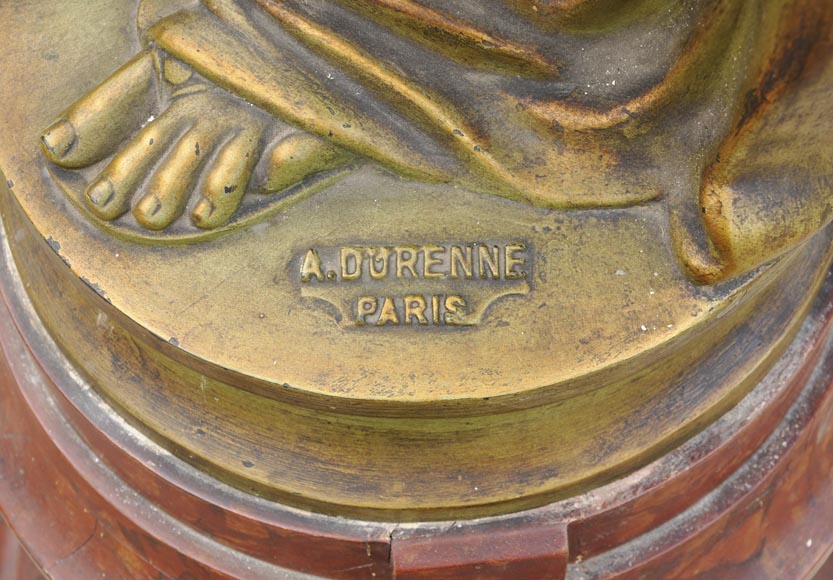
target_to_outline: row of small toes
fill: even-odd
[[[263,181],[250,188],[250,181],[263,152],[264,133],[272,126],[265,115],[215,89],[193,79],[192,71],[177,61],[167,60],[163,66],[165,83],[177,88],[165,105],[165,110],[155,119],[150,115],[157,106],[155,63],[152,53],[143,53],[123,67],[93,91],[72,105],[41,137],[44,153],[51,162],[71,170],[88,167],[110,157],[104,168],[91,181],[84,194],[86,205],[100,220],[111,221],[131,212],[142,227],[158,231],[169,227],[191,206],[191,222],[201,229],[215,229],[228,223],[238,209],[245,194],[251,189],[265,193],[278,193],[312,176],[345,165],[352,158],[346,151],[322,139],[306,133],[293,133],[277,142],[264,162]],[[196,204],[188,203],[196,195]]]
[[[197,126],[188,128],[182,120],[170,119],[164,115],[145,128],[115,156],[86,190],[86,204],[100,218],[107,221],[114,220],[131,211],[140,225],[151,230],[166,229],[183,214],[194,191],[200,196],[191,213],[192,224],[203,229],[213,229],[225,225],[233,216],[250,187],[250,180],[263,148],[260,129],[251,128],[223,133]],[[267,162],[266,181],[254,189],[264,193],[277,193],[295,185],[316,174],[336,168],[348,162],[350,157],[348,153],[313,136],[296,133],[276,143]]]

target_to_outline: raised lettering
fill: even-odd
[[[450,277],[453,279],[459,279],[458,266],[462,269],[465,279],[471,279],[473,276],[473,254],[471,245],[463,247],[456,245],[450,247]]]
[[[304,283],[308,283],[314,276],[320,283],[325,280],[324,274],[322,272],[320,259],[316,250],[310,248],[305,257],[301,269],[301,281]]]
[[[423,267],[423,275],[425,279],[436,279],[444,277],[444,272],[433,270],[433,266],[441,266],[443,263],[443,259],[434,255],[436,254],[445,252],[445,248],[438,245],[425,245],[422,249],[424,258]]]
[[[446,312],[445,313],[444,320],[447,325],[452,326],[465,324],[464,318],[466,313],[467,305],[466,301],[460,295],[451,295],[446,297],[444,304]]]
[[[361,276],[361,270],[363,255],[360,249],[349,247],[343,247],[340,251],[341,279],[347,281],[358,280]]]
[[[308,249],[301,260],[301,282],[304,295],[317,297],[336,305],[348,321],[358,327],[420,327],[471,326],[479,323],[490,303],[503,296],[529,293],[529,284],[520,281],[531,276],[532,261],[527,244],[523,242],[474,241],[469,243],[435,243],[388,245],[361,245]]]
[[[489,247],[485,245],[481,245],[477,247],[479,274],[480,279],[487,279],[486,269],[488,268],[491,273],[491,278],[495,280],[499,279],[500,275],[499,263],[500,249],[498,246],[492,246],[491,253]]]
[[[378,247],[368,249],[369,261],[369,269],[370,277],[374,280],[381,280],[387,277],[389,265],[390,249],[386,247]]]
[[[417,295],[410,295],[405,297],[405,314],[404,319],[406,324],[411,324],[413,320],[416,320],[419,325],[425,325],[430,324],[425,315],[425,312],[427,305],[423,296]]]
[[[390,297],[385,297],[380,310],[380,316],[376,323],[377,326],[383,326],[389,323],[393,325],[398,325],[400,324],[394,300]]]
[[[526,278],[527,273],[522,269],[516,269],[516,267],[523,267],[526,263],[526,245],[522,243],[514,243],[505,246],[504,267],[504,278],[507,280],[514,280]]]
[[[356,324],[363,327],[366,323],[366,317],[376,312],[378,305],[378,299],[372,296],[363,296],[358,299],[356,317]]]
[[[416,263],[418,256],[418,248],[410,245],[408,246],[397,246],[393,249],[396,255],[396,277],[403,280],[405,270],[409,271],[412,278],[417,278]]]

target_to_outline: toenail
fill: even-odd
[[[88,189],[87,196],[90,202],[94,205],[100,208],[107,205],[113,198],[115,192],[112,184],[109,179],[102,179],[93,185]]]
[[[215,203],[208,199],[204,199],[196,206],[191,215],[192,223],[197,227],[204,230],[212,230],[226,225],[231,217],[230,214],[225,213],[217,207]]]
[[[151,210],[148,212],[148,216],[151,217],[155,216],[161,210],[163,206],[161,200],[157,197],[153,197],[151,201],[152,205]]]
[[[152,219],[159,213],[163,206],[159,197],[155,195],[145,197],[138,203],[134,209],[134,214],[139,221],[147,227],[153,227],[151,224]]]
[[[174,85],[180,85],[190,80],[192,73],[191,69],[187,67],[179,61],[169,59],[164,62],[164,76],[167,81]]]
[[[76,135],[75,130],[71,123],[65,119],[61,119],[48,128],[42,135],[41,139],[44,146],[51,154],[54,159],[61,159],[67,154],[74,144],[76,140]]]
[[[214,204],[207,200],[202,200],[194,210],[192,215],[195,225],[205,225],[214,213],[216,208],[215,208]]]

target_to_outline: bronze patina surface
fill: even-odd
[[[833,154],[833,6],[823,0],[490,0],[482,2],[425,0],[205,0],[41,3],[19,0],[1,6],[0,168],[4,177],[0,207],[12,257],[38,317],[83,382],[153,443],[223,482],[292,508],[368,521],[414,522],[502,515],[587,493],[653,463],[714,424],[750,392],[794,343],[831,266]]]

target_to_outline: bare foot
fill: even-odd
[[[68,110],[41,135],[44,153],[51,162],[68,169],[81,169],[108,160],[86,189],[84,199],[91,212],[104,221],[114,221],[131,210],[139,224],[148,230],[165,230],[191,206],[190,220],[199,229],[214,229],[228,224],[248,192],[278,193],[320,173],[340,168],[353,158],[348,152],[314,136],[296,130],[240,99],[212,85],[181,62],[150,49],[140,54]],[[258,165],[263,168],[259,180],[254,179]],[[189,204],[194,195],[200,198]]]

